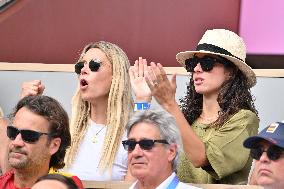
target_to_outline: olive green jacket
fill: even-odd
[[[206,155],[210,165],[202,168],[195,168],[184,154],[181,155],[180,164],[178,165],[177,174],[182,182],[207,184],[207,183],[238,184],[246,184],[251,166],[252,160],[249,155],[249,150],[243,147],[243,141],[250,136],[258,134],[259,120],[255,113],[248,110],[241,110],[233,116],[221,127],[217,129],[211,128],[206,124],[202,124],[196,121],[192,124],[192,128],[205,144]]]

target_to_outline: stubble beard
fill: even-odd
[[[9,154],[8,161],[10,166],[16,169],[22,169],[26,168],[29,164],[30,160],[29,159],[27,156],[27,154],[23,154],[21,158],[20,159],[18,158],[13,157],[11,153],[10,155],[11,151]]]

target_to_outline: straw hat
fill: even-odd
[[[193,57],[197,53],[204,53],[218,55],[225,58],[229,60],[237,66],[243,73],[247,77],[248,85],[252,88],[256,83],[256,78],[255,74],[250,66],[245,63],[246,53],[246,47],[243,39],[233,32],[228,30],[222,29],[214,29],[212,30],[207,30],[198,44],[196,51],[187,51],[178,53],[176,56],[177,61],[183,66],[185,67],[185,60]]]

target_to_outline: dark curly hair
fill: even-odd
[[[255,100],[251,93],[250,88],[248,84],[246,77],[233,63],[229,62],[224,66],[228,69],[231,69],[231,76],[229,80],[225,81],[222,85],[218,95],[217,101],[221,109],[219,112],[219,117],[214,123],[210,124],[210,126],[218,128],[222,126],[227,120],[241,109],[251,110],[253,112],[257,115],[259,115],[255,107],[254,102]],[[191,124],[199,117],[202,112],[203,96],[202,94],[198,94],[195,90],[193,82],[194,82],[191,76],[190,81],[187,85],[187,89],[186,96],[180,99],[180,106],[183,113],[189,124]]]
[[[29,96],[25,97],[19,101],[15,107],[13,112],[8,116],[12,120],[20,109],[24,107],[28,109],[32,112],[36,114],[44,117],[49,123],[49,133],[52,133],[49,136],[49,142],[53,138],[57,138],[57,137],[61,139],[61,143],[59,148],[57,152],[51,156],[49,167],[52,167],[56,169],[60,169],[65,166],[64,159],[66,152],[67,148],[71,145],[71,137],[69,127],[69,120],[68,115],[64,109],[57,100],[47,96],[39,95],[34,96]]]

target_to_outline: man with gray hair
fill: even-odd
[[[176,126],[175,120],[168,112],[161,110],[149,110],[145,111],[138,111],[131,117],[126,126],[128,140],[122,141],[123,146],[128,152],[128,164],[131,174],[138,180],[131,185],[130,189],[174,188],[179,189],[188,188],[196,188],[196,187],[187,185],[187,184],[180,182],[174,171],[176,170],[178,160],[182,147],[180,134]]]

